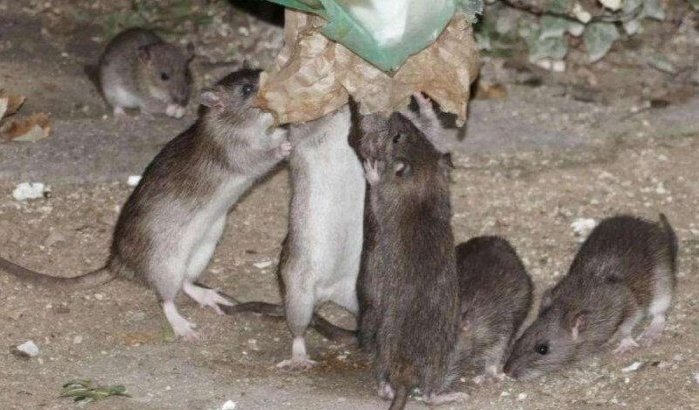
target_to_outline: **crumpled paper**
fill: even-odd
[[[327,23],[322,18],[309,14],[287,9],[285,17],[284,46],[272,67],[261,76],[261,84],[256,103],[261,108],[271,112],[279,124],[304,122],[316,119],[336,110],[347,102],[350,95],[360,103],[361,114],[380,113],[387,115],[405,107],[414,92],[422,91],[439,104],[442,111],[456,114],[458,126],[465,122],[471,82],[476,78],[479,65],[478,54],[471,26],[462,13],[456,13],[447,27],[433,44],[409,58],[402,67],[392,74],[385,73],[364,60],[345,47],[326,38],[319,30]]]

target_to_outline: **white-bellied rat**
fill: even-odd
[[[458,339],[457,348],[459,355],[458,370],[474,368],[485,373],[476,377],[475,381],[480,382],[487,376],[500,379],[504,376],[502,369],[512,344],[530,309],[532,302],[532,282],[515,250],[507,240],[496,236],[479,236],[460,244],[456,248],[456,260],[459,277],[461,304],[461,328]]]
[[[232,304],[214,290],[199,286],[194,283],[208,263],[223,231],[228,211],[254,182],[288,155],[291,149],[285,130],[274,128],[272,115],[252,106],[259,80],[259,70],[242,70],[228,75],[213,88],[202,92],[201,100],[203,107],[201,117],[194,125],[168,143],[147,167],[141,180],[121,210],[114,232],[110,256],[105,268],[75,278],[60,278],[37,273],[0,258],[0,269],[37,284],[67,289],[99,285],[119,275],[143,279],[155,289],[166,316],[176,334],[190,340],[196,337],[193,324],[180,315],[174,304],[175,296],[182,290],[202,306],[208,306],[221,313],[220,305]]]
[[[295,369],[308,368],[314,364],[307,354],[304,335],[317,305],[327,301],[333,302],[353,313],[357,312],[356,281],[361,256],[365,186],[361,163],[348,143],[350,127],[350,111],[345,105],[335,112],[311,122],[290,126],[289,138],[294,147],[289,159],[292,187],[288,234],[283,244],[280,258],[279,271],[287,322],[293,337],[291,359],[280,362],[279,367]]]
[[[98,67],[98,80],[103,96],[112,107],[115,115],[124,114],[124,108],[137,108],[151,114],[165,114],[179,119],[184,115],[191,88],[191,80],[188,65],[194,54],[191,44],[184,50],[165,42],[152,31],[141,28],[131,28],[120,33],[110,41],[100,59]]]
[[[437,151],[419,129],[403,115],[395,113],[387,121],[375,116],[359,121],[360,135],[352,140],[364,162],[367,181],[369,185],[367,206],[371,207],[374,229],[371,247],[364,248],[363,280],[357,281],[358,293],[362,293],[361,316],[361,331],[363,346],[373,355],[380,396],[393,399],[390,409],[403,409],[412,388],[419,387],[425,401],[434,404],[463,399],[463,393],[449,393],[450,371],[456,358],[455,349],[460,314],[459,285],[456,268],[454,242],[451,227],[451,210],[449,192],[450,157]]]
[[[641,336],[641,340],[649,344],[660,336],[665,324],[667,311],[670,307],[675,285],[677,248],[677,238],[665,216],[660,214],[660,224],[631,216],[618,216],[605,219],[593,230],[576,255],[568,273],[558,284],[544,293],[538,317],[516,342],[505,367],[505,373],[517,379],[530,379],[561,368],[577,360],[590,356],[618,334],[621,341],[615,352],[622,353],[637,345],[632,335],[635,325],[646,313],[652,317],[651,322]]]

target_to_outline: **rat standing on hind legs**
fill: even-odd
[[[364,162],[366,178],[369,184],[368,201],[374,226],[371,246],[365,247],[363,268],[365,281],[358,281],[358,293],[362,294],[360,307],[362,344],[373,355],[380,396],[393,400],[391,409],[403,409],[410,392],[415,387],[419,387],[425,401],[431,405],[464,399],[464,393],[448,392],[450,382],[455,377],[450,373],[457,358],[456,345],[460,311],[459,286],[456,268],[454,243],[451,227],[451,212],[448,174],[451,163],[448,155],[439,153],[419,130],[405,116],[395,113],[386,121],[376,116],[360,119],[361,138],[353,139]]]
[[[317,120],[289,127],[289,138],[294,147],[289,159],[292,187],[288,233],[283,243],[278,272],[281,284],[287,322],[293,337],[291,359],[280,362],[277,367],[293,369],[304,369],[314,365],[306,350],[305,333],[312,319],[315,307],[329,300],[353,313],[357,313],[356,281],[361,257],[363,226],[363,212],[365,185],[361,163],[348,143],[350,128],[350,111],[345,106]]]
[[[37,284],[62,289],[96,286],[119,275],[139,278],[155,288],[165,314],[176,335],[192,340],[196,338],[193,324],[180,315],[174,303],[176,295],[182,290],[202,306],[207,306],[222,314],[219,306],[232,304],[215,290],[196,285],[196,280],[208,264],[224,228],[228,211],[257,179],[265,174],[290,153],[291,149],[284,130],[275,128],[272,115],[253,107],[252,103],[258,88],[260,70],[241,70],[227,76],[212,89],[202,92],[203,113],[194,125],[168,143],[147,167],[141,180],[123,207],[114,231],[110,257],[104,268],[87,274],[71,278],[55,277],[31,271],[0,257],[0,269]]]

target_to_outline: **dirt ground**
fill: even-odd
[[[699,100],[668,101],[671,107],[630,115],[661,90],[681,88],[668,77],[647,76],[660,79],[633,93],[643,71],[636,71],[632,81],[618,84],[626,98],[614,100],[605,88],[602,97],[581,103],[564,78],[536,88],[507,83],[507,100],[474,103],[468,138],[455,146],[456,168],[452,176],[453,229],[458,242],[483,233],[503,235],[513,243],[535,282],[537,295],[564,275],[582,239],[570,225],[580,218],[598,219],[623,212],[654,218],[666,212],[680,239],[678,291],[666,330],[658,344],[615,357],[606,346],[598,354],[562,372],[531,382],[508,381],[477,386],[465,378],[456,388],[471,395],[466,403],[439,408],[508,409],[699,409],[699,131]],[[192,344],[173,339],[152,290],[121,280],[90,290],[65,295],[31,288],[6,275],[0,275],[0,392],[1,409],[71,409],[80,406],[58,396],[63,383],[73,379],[90,379],[102,385],[124,384],[132,398],[112,398],[86,405],[92,409],[219,409],[227,399],[237,403],[237,409],[372,409],[388,407],[376,395],[367,360],[360,352],[325,340],[312,330],[307,340],[311,354],[321,365],[303,374],[276,370],[275,364],[290,355],[290,338],[285,323],[252,315],[221,317],[183,297],[177,301],[183,314],[196,323],[203,340]],[[52,2],[0,0],[0,88],[12,87],[29,96],[28,111],[51,111],[56,127],[54,136],[35,144],[0,144],[0,255],[37,270],[67,277],[96,268],[104,262],[117,213],[131,190],[124,176],[138,174],[159,146],[193,119],[191,112],[183,121],[137,118],[128,125],[103,116],[108,112],[81,72],[81,66],[95,58],[104,35],[102,29],[77,18],[75,13],[45,13],[40,8]],[[288,172],[284,168],[255,188],[231,213],[226,232],[202,281],[242,300],[279,301],[275,268],[286,226],[289,193]],[[248,59],[263,67],[279,44],[279,29],[242,14],[223,15],[231,17],[229,29],[202,28],[188,35],[202,50],[196,63],[199,84]],[[51,184],[50,197],[19,203],[10,193],[29,177]],[[502,82],[522,75],[522,67],[508,71],[506,63],[493,60],[484,66],[485,77]],[[38,357],[27,359],[11,354],[12,347],[31,339],[41,348]],[[351,315],[328,306],[322,312],[334,322],[353,327]],[[122,2],[94,1],[89,9],[98,16],[121,7]],[[236,50],[235,61],[226,59],[224,43]],[[696,29],[684,36],[697,47]],[[635,371],[623,371],[637,361],[641,366]],[[407,408],[425,408],[413,401]],[[527,75],[543,75],[534,69]]]

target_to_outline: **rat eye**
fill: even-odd
[[[243,96],[247,97],[251,95],[254,92],[255,88],[254,86],[250,84],[247,84],[242,87],[241,91],[243,95]]]
[[[395,144],[399,142],[402,136],[399,132],[398,134],[396,134],[393,138],[393,143]]]
[[[549,346],[546,344],[542,344],[544,343],[540,344],[537,344],[535,348],[537,353],[538,353],[541,355],[546,355],[549,351]]]
[[[161,72],[160,76],[161,80],[166,81],[170,79],[168,78],[170,78],[168,74],[164,72]]]

